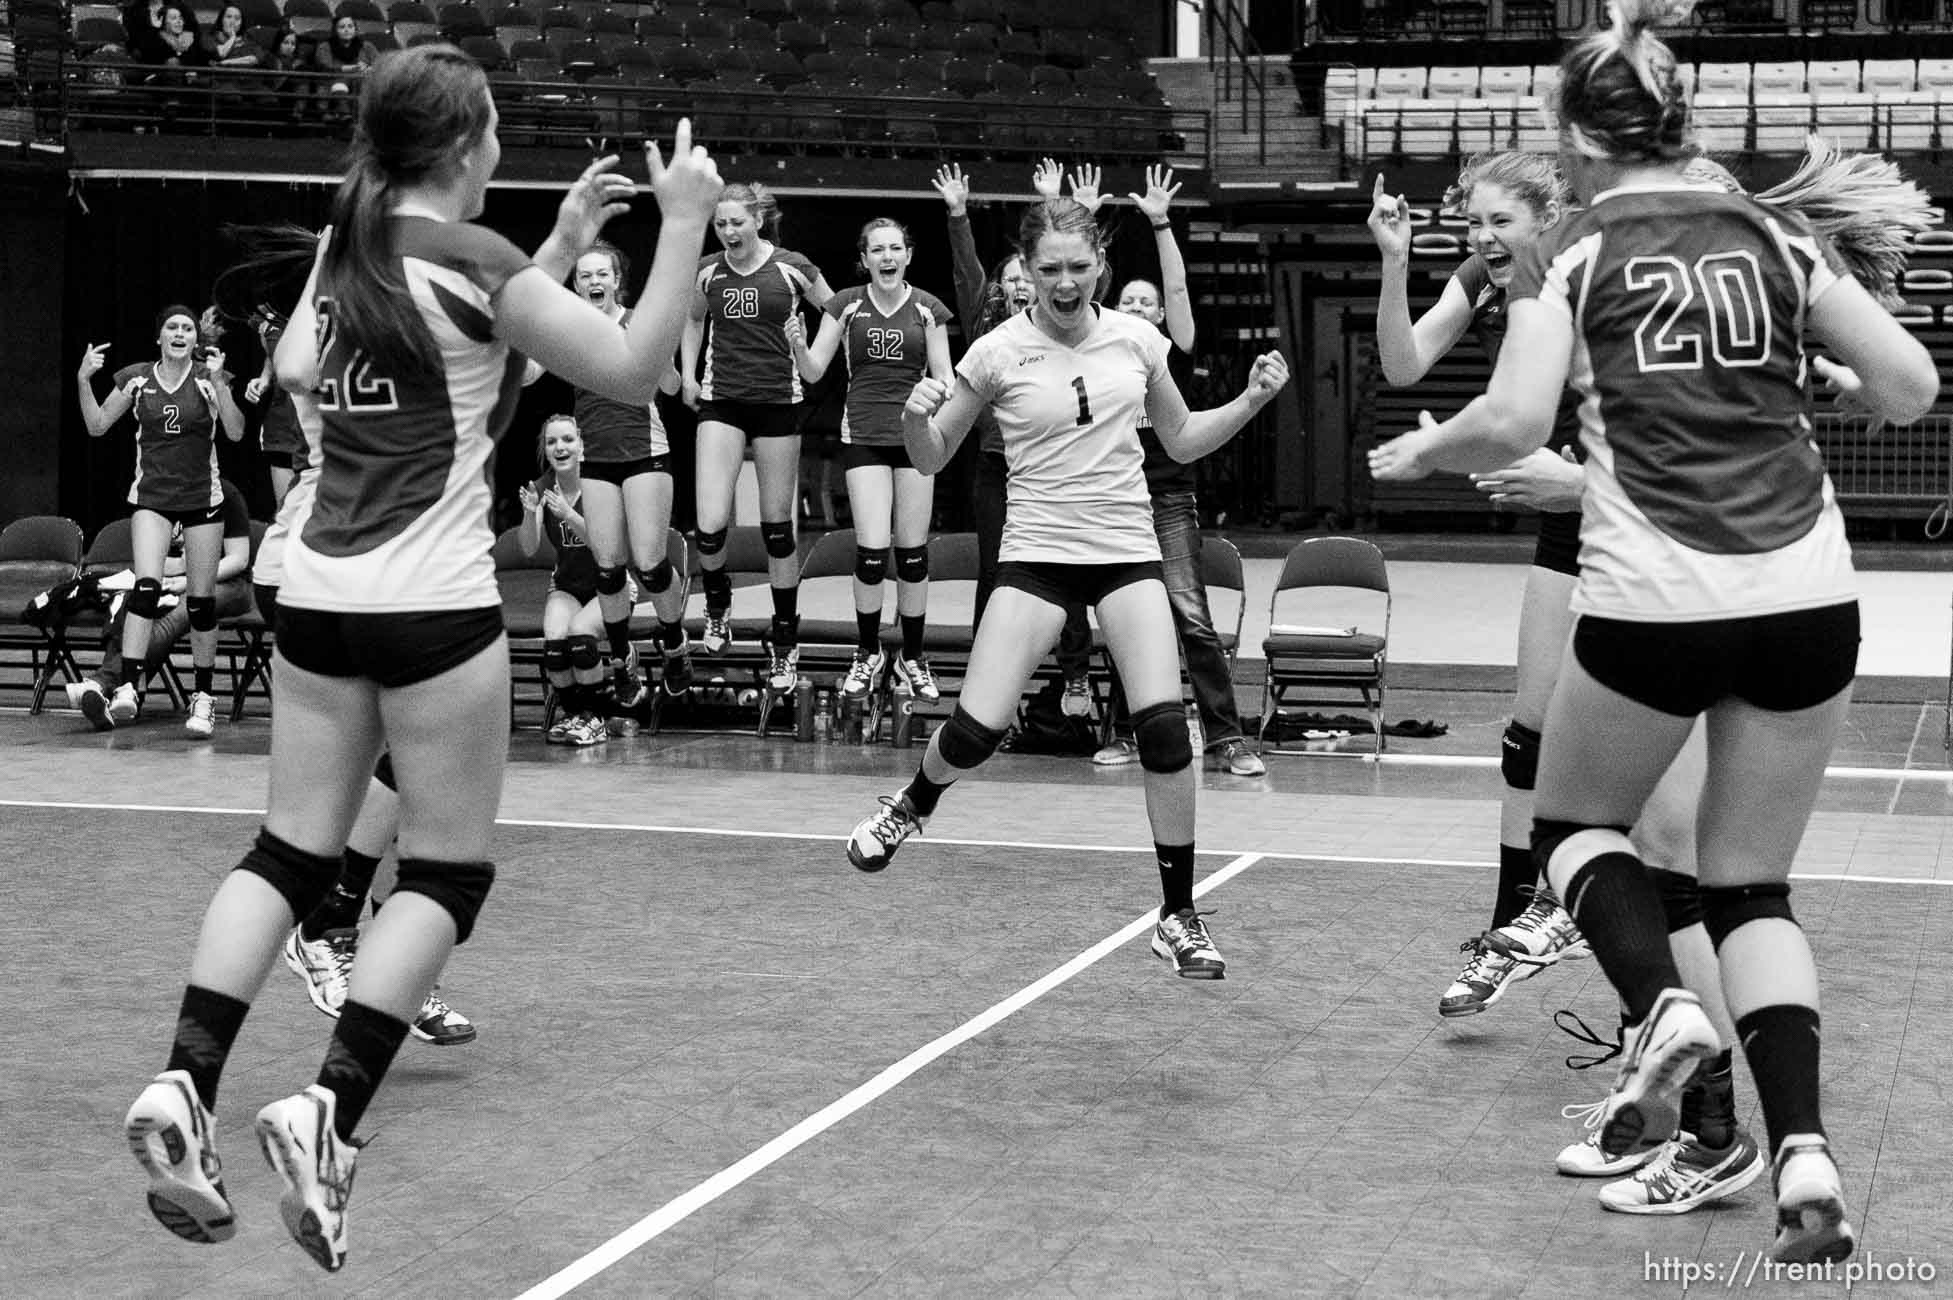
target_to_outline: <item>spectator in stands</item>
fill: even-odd
[[[164,564],[175,528],[182,527],[185,562],[185,603],[192,639],[196,682],[184,728],[195,736],[210,736],[214,727],[215,703],[213,688],[218,616],[215,590],[222,549],[223,497],[214,438],[219,424],[232,442],[243,436],[243,417],[232,396],[221,350],[198,344],[198,317],[187,306],[171,305],[158,314],[158,360],[126,366],[115,373],[112,393],[98,404],[91,379],[104,363],[108,344],[89,345],[78,371],[78,397],[85,428],[99,438],[132,409],[136,419],[136,472],[129,494],[135,585],[127,601],[122,650],[127,665],[142,665],[148,657],[151,624],[159,612]],[[137,683],[102,676],[102,689],[82,697],[79,705],[95,725],[133,721],[140,708]]]
[[[261,65],[266,74],[263,82],[274,98],[273,109],[282,112],[294,123],[303,117],[309,90],[308,84],[299,74],[309,70],[310,64],[302,52],[297,32],[289,24],[278,28],[262,58]]]
[[[840,290],[827,302],[818,335],[809,346],[797,315],[787,321],[788,336],[802,377],[810,383],[821,380],[844,341],[849,379],[842,425],[843,463],[857,545],[854,593],[858,635],[856,651],[841,686],[842,696],[859,700],[878,687],[885,661],[880,631],[889,549],[894,548],[902,647],[893,671],[900,690],[930,702],[941,695],[923,651],[928,579],[927,537],[933,512],[935,476],[919,471],[910,461],[902,439],[901,410],[917,380],[927,374],[947,385],[953,380],[947,330],[949,311],[935,296],[908,284],[907,272],[913,253],[906,228],[891,218],[875,218],[865,224],[857,239],[858,264],[869,283]]]
[[[696,450],[697,550],[707,606],[703,645],[710,654],[722,653],[731,642],[731,584],[724,553],[739,473],[749,442],[758,479],[760,526],[768,558],[773,607],[768,685],[775,691],[791,690],[797,680],[799,567],[792,520],[798,495],[802,385],[786,335],[786,322],[804,302],[818,312],[833,294],[823,275],[805,256],[778,246],[780,206],[762,184],[728,184],[713,222],[723,250],[700,260],[680,371],[684,400],[699,411]]]
[[[1203,748],[1235,776],[1265,776],[1266,764],[1245,738],[1227,652],[1214,625],[1201,569],[1201,540],[1194,464],[1173,459],[1161,444],[1148,417],[1142,416],[1138,433],[1145,452],[1144,466],[1167,592],[1202,729]],[[1194,374],[1195,321],[1184,262],[1170,221],[1170,205],[1177,188],[1170,167],[1148,166],[1146,193],[1128,195],[1153,230],[1161,271],[1159,285],[1143,279],[1129,280],[1119,292],[1116,309],[1147,321],[1168,335],[1168,373],[1184,397]],[[1138,760],[1137,744],[1122,735],[1092,757],[1098,765],[1124,765]]]
[[[1287,381],[1287,365],[1278,352],[1255,358],[1245,391],[1221,409],[1190,413],[1166,369],[1167,342],[1157,328],[1091,301],[1105,264],[1102,235],[1089,209],[1070,198],[1033,203],[1022,220],[1019,245],[1034,280],[1034,305],[981,338],[960,361],[954,390],[931,376],[919,381],[904,411],[905,442],[916,467],[933,473],[953,454],[985,404],[995,410],[1011,464],[1011,499],[997,585],[978,629],[956,711],[932,737],[913,780],[854,828],[848,843],[849,860],[861,871],[881,871],[902,843],[921,829],[950,785],[996,752],[1034,668],[1057,641],[1071,603],[1094,604],[1132,705],[1163,899],[1151,946],[1182,978],[1221,979],[1226,967],[1193,906],[1196,775],[1180,696],[1179,655],[1144,475],[1137,421],[1147,414],[1168,452],[1188,462],[1228,441]]]
[[[201,43],[205,62],[212,66],[232,68],[252,68],[261,66],[265,52],[243,31],[244,17],[241,6],[235,3],[226,3],[219,9],[215,27],[203,35]]]
[[[165,35],[169,24],[168,11],[177,7],[180,30],[188,33],[192,47],[197,33],[197,21],[193,11],[187,11],[164,0],[135,0],[123,10],[123,22],[130,55],[139,64],[163,66],[182,59],[183,51],[180,35],[175,40]]]
[[[357,19],[343,13],[335,18],[328,38],[318,43],[314,51],[314,66],[318,71],[331,74],[334,79],[326,86],[328,116],[336,118],[349,117],[362,78],[378,57],[377,48],[360,33]]]
[[[1693,148],[1687,92],[1653,25],[1675,18],[1671,0],[1615,0],[1612,24],[1563,56],[1557,108],[1569,182],[1588,208],[1545,238],[1514,272],[1507,340],[1486,393],[1443,425],[1431,420],[1370,454],[1379,478],[1413,478],[1436,469],[1489,472],[1544,443],[1569,374],[1579,390],[1587,465],[1576,625],[1546,721],[1533,833],[1534,851],[1638,1026],[1598,1120],[1602,1152],[1613,1156],[1663,1145],[1678,1128],[1674,1094],[1717,1049],[1717,1033],[1696,996],[1685,989],[1667,943],[1661,898],[1625,832],[1703,714],[1711,744],[1699,822],[1700,905],[1765,1118],[1776,1190],[1775,1260],[1798,1263],[1844,1259],[1855,1242],[1821,1114],[1818,981],[1809,946],[1791,908],[1788,875],[1850,700],[1860,630],[1849,544],[1811,429],[1806,338],[1820,335],[1856,375],[1860,400],[1884,417],[1908,422],[1929,410],[1940,386],[1932,355],[1880,306],[1801,216],[1686,179]]]
[[[608,740],[608,704],[604,690],[604,613],[599,594],[599,568],[588,542],[581,471],[584,451],[579,425],[572,415],[554,415],[545,420],[539,439],[540,477],[519,489],[524,515],[519,537],[524,554],[534,556],[547,536],[556,560],[544,609],[543,669],[557,701],[558,717],[545,736],[548,743],[587,747]],[[627,582],[624,593],[627,609],[632,594]]]

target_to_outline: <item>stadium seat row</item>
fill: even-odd
[[[1694,92],[1741,98],[1793,94],[1882,94],[1953,90],[1953,58],[1926,58],[1764,63],[1706,63],[1681,65],[1681,79]],[[1496,66],[1362,68],[1346,66],[1328,69],[1325,94],[1330,101],[1382,99],[1492,99],[1515,95],[1547,96],[1558,77],[1557,65]]]

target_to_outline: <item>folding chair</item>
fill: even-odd
[[[705,652],[701,643],[704,620],[702,571],[695,547],[687,558],[688,592],[686,626],[694,645],[693,659],[701,684],[709,687],[711,671],[750,673],[755,688],[764,691],[770,656],[772,606],[770,602],[769,561],[758,525],[735,525],[728,530],[724,567],[734,588],[731,615],[733,642],[725,651],[715,655]],[[766,722],[763,705],[761,726]]]
[[[801,564],[800,670],[817,692],[816,707],[822,707],[821,694],[829,693],[837,729],[851,742],[874,741],[889,700],[886,682],[872,682],[864,699],[847,703],[840,698],[840,683],[851,664],[857,641],[853,591],[857,543],[854,529],[840,529],[820,535]],[[893,603],[885,589],[882,614],[886,621]],[[892,572],[892,554],[887,561]]]
[[[62,516],[41,515],[17,519],[0,531],[0,619],[0,653],[25,654],[32,678],[30,712],[40,713],[46,693],[58,672],[71,681],[81,677],[65,639],[65,628],[39,629],[18,621],[19,615],[36,594],[76,578],[83,552],[83,536],[79,526]]]
[[[1263,643],[1266,673],[1258,735],[1264,743],[1278,711],[1285,705],[1341,703],[1350,691],[1358,693],[1370,712],[1375,738],[1374,753],[1380,755],[1385,747],[1383,709],[1391,592],[1384,557],[1376,546],[1359,538],[1305,538],[1289,551],[1271,597],[1268,635]],[[1376,621],[1374,609],[1356,623],[1346,625],[1350,590],[1380,595],[1381,617]],[[1344,597],[1332,600],[1324,598],[1325,589],[1346,589]],[[1341,692],[1340,697],[1324,698],[1321,692]],[[1323,612],[1333,604],[1336,614]]]
[[[1210,619],[1225,653],[1231,687],[1245,615],[1246,589],[1243,561],[1235,545],[1217,534],[1202,535],[1198,569],[1206,592]],[[1101,744],[1109,743],[1116,737],[1116,721],[1127,712],[1109,647],[1098,647],[1110,686],[1107,704],[1101,711]],[[1191,702],[1191,683],[1182,657],[1181,676],[1183,702]]]
[[[516,525],[499,534],[492,549],[505,632],[509,639],[511,726],[516,725],[522,707],[540,707],[542,714],[539,730],[548,731],[557,705],[555,693],[543,671],[543,612],[556,556],[545,532],[534,555],[524,554],[521,544],[522,525]]]
[[[225,637],[219,648],[226,655],[231,685],[230,722],[240,721],[255,685],[269,703],[270,691],[270,659],[274,648],[272,631],[253,601],[249,610],[221,621],[220,628]],[[251,562],[254,567],[268,524],[254,519],[251,523]]]

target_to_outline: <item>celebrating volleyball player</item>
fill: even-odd
[[[949,785],[995,752],[1033,669],[1056,641],[1070,603],[1094,605],[1131,704],[1164,900],[1151,945],[1184,978],[1221,978],[1226,967],[1192,903],[1196,778],[1179,689],[1179,655],[1144,475],[1138,421],[1143,411],[1170,455],[1189,461],[1227,442],[1287,382],[1287,365],[1277,352],[1256,358],[1245,391],[1224,407],[1191,414],[1167,372],[1167,340],[1154,325],[1093,303],[1091,291],[1105,266],[1101,235],[1090,211],[1073,199],[1034,203],[1024,215],[1018,241],[1034,283],[1034,305],[977,340],[959,364],[953,391],[932,377],[919,381],[904,411],[905,442],[916,468],[932,473],[952,456],[984,405],[994,409],[1010,463],[1010,502],[997,585],[979,625],[957,709],[932,737],[914,779],[851,832],[847,855],[861,871],[881,871],[904,841],[923,827]]]
[[[322,462],[312,504],[287,539],[275,677],[269,813],[255,846],[221,885],[205,917],[168,1067],[130,1108],[125,1131],[151,1178],[150,1206],[167,1228],[193,1241],[223,1240],[235,1230],[210,1135],[217,1082],[244,1017],[290,927],[331,888],[376,755],[389,746],[401,801],[397,887],[364,936],[317,1083],[258,1112],[257,1138],[287,1187],[280,1208],[291,1236],[328,1271],[346,1260],[346,1209],[360,1144],[353,1134],[453,945],[468,939],[495,875],[487,856],[507,747],[509,668],[493,572],[486,460],[512,409],[525,354],[566,379],[632,402],[650,402],[684,325],[678,311],[644,312],[622,329],[497,235],[473,223],[500,158],[495,106],[480,66],[452,46],[433,44],[385,54],[362,83],[350,170],[333,201],[333,223],[274,362],[280,384],[301,394],[301,417],[322,421]],[[670,166],[648,145],[647,163],[663,215],[646,297],[657,303],[681,302],[721,180],[681,121]],[[588,246],[631,189],[604,158],[588,168],[565,199],[553,234],[572,258]]]
[[[156,317],[158,359],[117,370],[109,398],[98,403],[91,378],[104,366],[108,343],[88,346],[77,372],[80,409],[89,436],[100,437],[131,409],[137,420],[135,477],[129,492],[134,587],[126,603],[122,639],[123,671],[139,673],[148,655],[151,624],[159,613],[164,567],[175,527],[182,527],[185,589],[194,667],[194,686],[184,727],[192,736],[211,736],[215,720],[214,674],[218,633],[217,576],[223,550],[223,496],[214,438],[218,424],[232,442],[243,437],[243,415],[233,399],[221,349],[198,346],[198,315],[185,305],[171,305]],[[97,728],[133,721],[141,707],[136,681],[123,679],[83,693],[78,704]]]
[[[799,480],[801,378],[786,336],[786,321],[797,314],[802,301],[819,311],[832,295],[821,272],[805,256],[778,246],[779,208],[774,196],[758,184],[730,184],[720,198],[712,224],[723,250],[699,261],[689,321],[682,344],[681,381],[685,402],[698,408],[696,500],[698,563],[706,597],[706,620],[702,640],[707,653],[721,654],[731,642],[731,580],[725,569],[725,549],[740,468],[750,440],[757,477],[761,534],[767,555],[773,607],[768,683],[774,690],[790,690],[796,681],[799,571],[793,520]]]
[[[1931,355],[1870,296],[1801,217],[1683,178],[1691,150],[1687,99],[1670,52],[1648,29],[1679,12],[1661,1],[1612,5],[1613,24],[1564,56],[1558,103],[1567,176],[1588,209],[1550,232],[1514,275],[1507,339],[1487,393],[1443,425],[1430,420],[1370,455],[1379,478],[1415,478],[1436,468],[1488,472],[1545,443],[1568,374],[1581,394],[1582,440],[1588,451],[1575,633],[1547,714],[1533,829],[1536,855],[1637,1024],[1600,1117],[1600,1145],[1609,1155],[1659,1146],[1676,1132],[1675,1092],[1717,1047],[1716,1033],[1670,957],[1660,897],[1625,834],[1700,715],[1706,715],[1709,757],[1697,834],[1701,905],[1728,1001],[1762,1104],[1778,1204],[1774,1259],[1804,1263],[1848,1256],[1855,1240],[1820,1112],[1818,979],[1791,905],[1788,873],[1850,698],[1860,627],[1843,521],[1812,437],[1804,344],[1808,328],[1857,374],[1859,400],[1888,419],[1911,420],[1929,409],[1939,385]]]
[[[583,443],[575,417],[556,414],[545,421],[539,440],[543,475],[520,489],[524,516],[519,540],[525,554],[534,555],[547,535],[556,560],[543,612],[543,669],[556,699],[559,715],[545,737],[551,743],[587,747],[608,740],[607,707],[603,695],[603,647],[598,638],[605,629],[599,566],[587,541],[587,514],[580,509],[588,500],[587,480],[580,473]],[[628,584],[617,593],[629,609]]]
[[[839,290],[827,302],[818,336],[808,345],[797,315],[788,318],[787,331],[802,378],[812,384],[825,374],[838,348],[845,348],[849,377],[842,428],[844,470],[857,543],[854,591],[858,636],[856,652],[840,687],[844,697],[863,698],[878,685],[885,660],[880,638],[884,586],[891,542],[895,561],[902,646],[893,672],[900,689],[925,700],[939,700],[940,691],[923,653],[927,598],[928,532],[933,510],[935,478],[913,467],[902,438],[902,410],[917,380],[927,374],[947,386],[952,380],[947,329],[949,311],[938,298],[909,284],[905,275],[913,254],[906,228],[890,218],[875,218],[862,227],[856,247],[868,284]]]

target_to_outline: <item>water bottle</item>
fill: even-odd
[[[1186,707],[1186,718],[1190,745],[1193,753],[1198,756],[1204,752],[1204,735],[1198,710],[1193,704]]]
[[[907,694],[899,694],[894,698],[891,742],[894,748],[911,748],[914,744],[916,724],[914,713],[914,698]]]
[[[800,742],[812,742],[816,737],[815,713],[816,709],[815,689],[810,679],[803,676],[797,679],[794,691],[795,725],[795,739]]]

